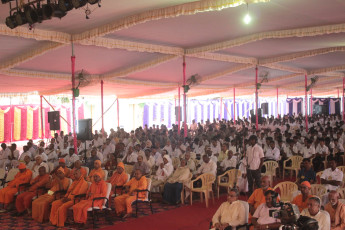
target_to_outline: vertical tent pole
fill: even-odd
[[[40,109],[41,117],[41,139],[44,139],[44,132],[43,123],[44,125],[43,120],[43,97],[44,96],[40,95],[40,103],[41,111]]]
[[[345,81],[345,77],[343,77],[343,86],[342,91],[343,93],[341,94],[343,94],[341,102],[342,102],[342,106],[343,110],[342,114],[343,116],[343,121],[345,121],[345,112],[344,99],[344,95]]]
[[[307,103],[307,74],[305,74],[305,118],[306,132],[308,132],[308,118]]]
[[[313,113],[313,108],[311,107],[313,107],[312,103],[313,105],[312,100],[312,89],[310,89],[311,93],[310,94],[310,114],[312,117]]]
[[[75,61],[74,50],[74,46],[72,42],[72,54],[71,58],[72,76],[72,96],[73,94],[72,101],[72,107],[73,125],[73,136],[74,150],[75,154],[78,154],[77,145],[76,127],[76,119],[75,102],[75,97],[74,93],[75,85]]]
[[[120,118],[119,117],[119,98],[117,98],[117,119],[118,123],[117,121],[118,125],[118,129],[120,127],[119,122]]]
[[[183,99],[184,101],[184,137],[187,137],[187,119],[186,102],[186,93],[184,89]],[[186,69],[185,56],[183,56],[183,85],[186,85]]]
[[[337,90],[337,98],[339,98],[339,87]]]
[[[256,130],[258,130],[258,87],[257,89],[258,83],[258,68],[256,65],[255,72],[256,70],[255,86],[255,110],[256,116],[255,114],[256,118]]]
[[[220,106],[219,111],[220,109],[220,115],[219,116],[220,118],[218,119],[222,120],[222,97],[220,97]]]
[[[233,102],[233,109],[234,113],[233,111],[233,116],[234,124],[236,124],[236,108],[235,103],[236,105],[235,96],[235,86],[233,89],[233,99],[234,97]]]
[[[102,120],[102,134],[104,137],[104,114],[103,99],[104,101],[103,94],[103,80],[101,80],[101,108],[102,118],[101,116]]]
[[[276,108],[277,112],[277,118],[279,118],[279,98],[278,100],[279,94],[279,90],[277,86],[277,110]]]
[[[181,114],[180,99],[180,86],[178,86],[178,135],[180,135],[180,131],[181,127],[180,128]]]

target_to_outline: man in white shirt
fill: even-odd
[[[220,165],[222,168],[223,172],[224,172],[231,169],[236,168],[237,161],[237,157],[232,154],[234,153],[230,150],[229,152],[228,150],[227,158],[223,160],[220,164]]]
[[[0,151],[0,168],[4,168],[6,166],[5,163],[7,161],[8,157],[9,156],[11,152],[10,150],[5,143],[2,143],[1,146],[2,149]]]
[[[325,146],[325,140],[322,138],[320,138],[319,141],[319,145],[316,147],[315,152],[315,158],[313,159],[313,163],[314,171],[318,172],[319,171],[322,169],[324,169],[324,166],[323,166],[325,159],[329,154],[329,150],[327,146]]]
[[[38,154],[35,156],[35,160],[37,156],[40,156],[41,157],[43,162],[47,162],[48,158],[46,154],[44,153],[44,149],[43,148],[39,148],[38,150]]]
[[[249,139],[250,146],[247,148],[246,155],[246,162],[245,162],[248,168],[247,172],[248,184],[249,187],[248,190],[249,195],[251,195],[253,191],[253,187],[255,182],[257,188],[261,188],[261,167],[263,163],[264,155],[262,148],[257,144],[257,138],[255,135],[251,135]]]
[[[16,168],[19,164],[18,157],[19,159],[19,150],[15,149],[17,148],[17,145],[14,143],[13,143],[10,148],[10,154],[9,154],[7,162],[12,164],[12,166]]]
[[[211,152],[212,150],[212,155],[218,157],[221,151],[221,149],[220,142],[215,138],[213,138],[210,146]]]
[[[203,161],[204,163],[199,167],[197,171],[197,175],[195,176],[198,176],[205,173],[209,173],[215,175],[216,177],[217,167],[217,166],[215,162],[211,160],[207,154],[203,155]]]
[[[24,162],[24,159],[26,156],[30,157],[30,162],[32,158],[31,155],[31,154],[28,150],[28,148],[25,144],[25,146],[23,146],[23,153],[20,155],[19,160],[20,162]]]
[[[323,184],[326,188],[328,191],[337,190],[341,184],[343,179],[343,172],[339,169],[336,166],[336,162],[334,158],[329,158],[329,162],[330,168],[325,169],[322,174],[321,179],[321,184]]]
[[[79,160],[79,156],[74,153],[74,148],[70,148],[69,150],[69,154],[66,158],[66,166],[70,168],[74,163],[75,162],[78,160]]]
[[[322,230],[330,230],[331,223],[329,214],[327,211],[321,210],[321,202],[319,198],[315,196],[309,198],[307,203],[308,207],[301,212],[301,216],[305,216],[310,217],[314,219],[318,222],[319,229]]]
[[[315,149],[312,145],[313,141],[311,140],[307,140],[306,142],[306,146],[304,147],[303,148],[302,152],[303,158],[306,158],[311,159],[315,157]]]
[[[33,174],[33,178],[34,178],[39,175],[39,169],[42,165],[43,166],[46,168],[46,172],[49,172],[49,168],[47,164],[44,162],[43,161],[40,155],[37,155],[35,158],[35,163],[30,170],[31,170]]]
[[[270,147],[267,149],[265,157],[265,160],[268,160],[279,161],[280,157],[280,153],[279,149],[275,146],[275,142],[273,141],[270,142]]]

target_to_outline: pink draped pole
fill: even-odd
[[[183,99],[184,101],[184,137],[187,137],[187,119],[186,102],[186,93],[184,89]],[[186,85],[186,69],[185,56],[183,56],[183,85]]]
[[[120,120],[119,115],[119,98],[117,98],[117,117],[118,129],[120,127],[119,122],[119,118]]]
[[[256,65],[255,72],[256,70],[255,86],[255,110],[256,116],[255,114],[256,118],[256,130],[258,130],[258,90],[257,86],[258,82],[258,68]]]
[[[343,117],[343,121],[345,121],[345,112],[344,99],[344,95],[345,81],[345,77],[343,77],[343,85],[342,90],[343,94],[342,92],[343,96],[341,97],[343,97],[342,104],[343,112],[342,113]]]
[[[181,127],[180,128],[181,114],[180,99],[180,86],[178,86],[178,135],[180,135],[180,131]]]
[[[103,85],[104,83],[102,79],[101,81],[101,108],[102,118],[101,116],[102,120],[102,134],[104,137],[104,114],[103,99],[104,101],[103,92]]]
[[[235,93],[235,88],[233,88],[233,99],[234,97],[233,106],[233,112],[234,110],[233,115],[234,124],[236,124],[236,108]]]
[[[220,97],[220,117],[219,115],[221,121],[222,119],[222,97]]]
[[[308,117],[307,102],[308,104],[307,99],[307,76],[305,73],[305,118],[306,128],[306,132],[308,132]]]
[[[309,90],[311,90],[310,97],[310,114],[312,117],[313,113],[313,107],[312,103],[313,105],[312,100],[312,89]]]
[[[44,96],[40,95],[40,105],[41,109],[40,107],[41,121],[41,139],[44,139],[44,135],[45,137],[44,133],[43,118],[43,97]]]
[[[75,102],[75,98],[74,91],[72,91],[72,96],[73,94],[72,101],[72,107],[73,125],[73,138],[74,150],[75,154],[78,154],[77,148],[77,144],[76,127],[76,119]],[[72,78],[72,89],[75,89],[75,60],[74,51],[73,42],[72,45],[72,54],[71,58]]]
[[[279,118],[279,98],[278,100],[279,95],[278,86],[277,89],[277,118]]]
[[[337,90],[337,96],[338,94],[337,98],[339,98],[339,87]]]

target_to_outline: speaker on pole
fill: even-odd
[[[81,119],[79,120],[78,121],[78,128],[77,139],[80,140],[91,140],[93,139],[92,130],[92,119]]]
[[[60,130],[60,112],[58,111],[52,111],[48,112],[48,121],[50,128],[50,130]]]
[[[267,115],[269,111],[268,110],[268,103],[262,103],[261,105],[262,113],[265,115]]]

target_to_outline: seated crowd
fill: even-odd
[[[345,206],[339,198],[344,199],[344,191],[343,172],[339,166],[344,165],[345,124],[338,116],[313,116],[309,121],[309,129],[306,133],[304,116],[300,115],[295,117],[267,118],[257,129],[247,119],[234,121],[217,120],[191,124],[185,138],[183,129],[179,130],[176,124],[169,131],[166,126],[140,127],[129,133],[119,128],[115,132],[112,128],[110,134],[96,131],[93,140],[79,140],[75,149],[72,133],[66,135],[62,132],[58,133],[46,143],[42,141],[37,145],[29,141],[20,155],[15,143],[9,147],[3,142],[0,152],[0,167],[9,172],[14,169],[19,169],[15,177],[0,189],[0,213],[16,208],[15,216],[31,215],[34,220],[41,222],[49,221],[53,225],[63,227],[67,219],[69,209],[73,211],[74,222],[83,225],[87,220],[87,210],[92,206],[101,208],[105,201],[92,199],[106,196],[108,184],[111,184],[109,205],[115,209],[115,214],[123,218],[128,217],[132,212],[132,203],[137,199],[145,199],[146,194],[145,189],[162,194],[162,202],[172,204],[183,202],[189,196],[191,187],[201,187],[202,181],[200,176],[210,174],[215,178],[231,170],[239,169],[239,176],[235,175],[237,187],[228,187],[228,198],[219,208],[212,219],[212,229],[227,229],[245,224],[249,221],[255,229],[277,229],[281,226],[280,219],[269,216],[270,210],[280,209],[275,205],[280,199],[279,192],[270,187],[275,182],[272,176],[260,176],[268,169],[265,161],[276,162],[276,179],[284,180],[283,176],[286,166],[292,166],[295,159],[302,159],[297,169],[295,182],[298,190],[294,191],[291,200],[287,201],[297,206],[302,215],[310,217],[317,221],[320,229],[345,229]],[[313,184],[321,184],[326,192],[320,195],[312,193]],[[249,198],[245,201],[239,201],[240,192]]]

